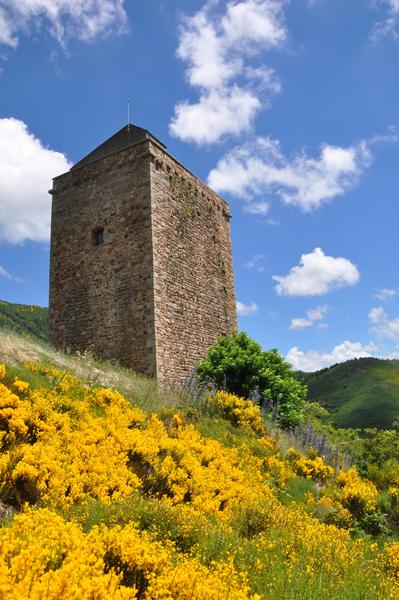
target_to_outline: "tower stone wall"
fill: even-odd
[[[167,152],[163,145],[149,134],[119,148],[117,142],[121,130],[107,152],[107,146],[102,144],[100,153],[80,162],[69,172],[54,179],[53,191],[50,279],[50,338],[55,345],[66,350],[83,352],[89,350],[99,357],[114,360],[141,373],[158,378],[161,382],[182,383],[192,372],[193,366],[221,334],[229,334],[236,330],[236,314],[231,249],[228,205]]]
[[[229,222],[230,216],[229,207],[222,199],[171,157],[154,146],[151,167],[151,185],[153,230],[155,313],[155,326],[158,376],[163,380],[183,379],[191,373],[194,364],[203,357],[209,347],[223,334],[229,335],[236,330],[236,311]]]

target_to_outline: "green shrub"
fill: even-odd
[[[380,466],[374,463],[368,465],[366,472],[366,477],[370,480],[381,490],[388,490],[392,486],[397,486],[399,479],[399,464],[396,458],[388,460]]]
[[[210,382],[216,387],[241,397],[249,398],[257,394],[261,406],[270,409],[276,417],[281,426],[288,427],[296,426],[301,421],[301,413],[306,395],[306,387],[294,378],[290,366],[275,349],[266,352],[252,339],[246,333],[242,332],[231,337],[223,337],[211,347],[204,359],[197,366],[197,372],[200,380]]]
[[[375,511],[377,512],[368,513],[363,516],[359,523],[360,527],[367,533],[373,535],[387,534],[389,531],[389,527],[387,517],[387,515],[379,511]]]

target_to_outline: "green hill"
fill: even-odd
[[[34,305],[26,305],[9,303],[4,301],[0,301],[0,328],[14,331],[20,334],[26,335],[43,340],[48,340],[48,309],[46,308]]]
[[[399,360],[384,360],[372,358],[363,358],[348,361],[314,373],[301,373],[301,379],[308,385],[308,399],[312,402],[317,402],[327,409],[331,414],[330,422],[338,427],[364,428],[371,427],[387,428],[391,427],[394,420],[399,419]]]

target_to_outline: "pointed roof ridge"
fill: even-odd
[[[130,146],[150,138],[166,150],[166,145],[159,140],[147,130],[130,123],[123,127],[109,138],[102,143],[92,151],[72,166],[71,170],[73,170],[91,163]]]

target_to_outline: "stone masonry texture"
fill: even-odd
[[[54,179],[53,187],[50,280],[50,339],[57,347],[71,351],[90,351],[100,358],[115,360],[122,365],[169,384],[181,384],[192,374],[194,366],[221,335],[233,333],[237,329],[228,204],[171,156],[157,140],[148,137],[129,146],[74,169]],[[96,231],[103,231],[103,242],[95,245]]]

